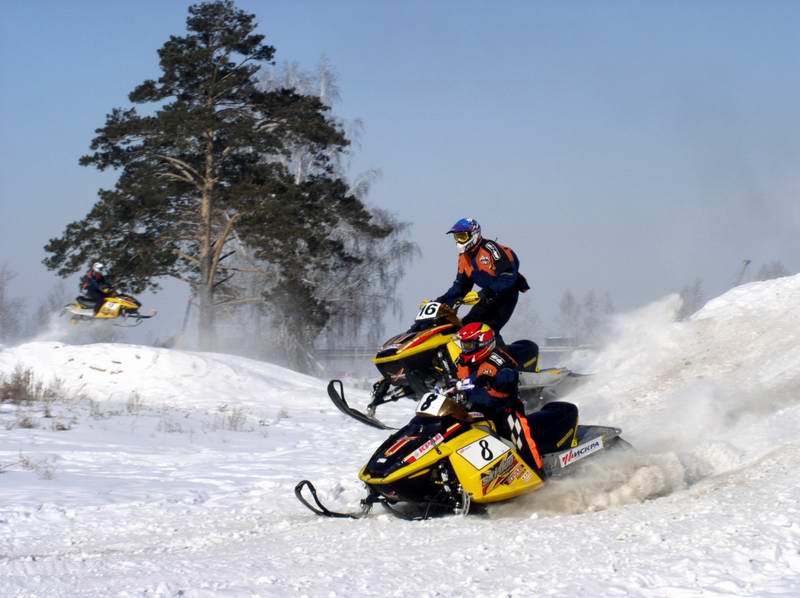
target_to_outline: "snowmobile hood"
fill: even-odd
[[[451,324],[445,324],[417,333],[405,333],[394,337],[385,343],[379,350],[378,354],[372,359],[373,363],[378,364],[394,361],[438,348],[452,341],[452,335],[457,327]]]
[[[416,416],[410,423],[389,437],[378,449],[362,469],[359,475],[360,479],[369,484],[386,484],[408,477],[412,477],[419,472],[426,469],[452,452],[452,447],[448,447],[447,440],[453,438],[469,429],[469,424],[456,421],[451,418],[428,420]]]

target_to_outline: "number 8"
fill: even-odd
[[[484,439],[479,441],[479,445],[481,448],[481,456],[484,460],[488,462],[492,460],[494,456],[489,446],[488,440]]]

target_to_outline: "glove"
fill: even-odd
[[[495,385],[499,390],[510,389],[517,386],[519,379],[519,375],[517,371],[509,368],[502,368],[495,376]]]
[[[455,389],[457,392],[461,392],[473,389],[475,388],[475,385],[471,378],[465,378],[465,379],[457,381],[455,385]]]
[[[478,292],[474,291],[470,291],[462,298],[462,303],[468,305],[475,305],[482,299]]]

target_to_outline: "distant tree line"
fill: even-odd
[[[594,290],[588,290],[580,301],[571,290],[565,290],[558,305],[558,315],[552,321],[544,322],[530,302],[523,296],[507,329],[502,333],[510,339],[527,338],[542,340],[546,336],[563,337],[564,342],[579,344],[591,344],[599,341],[610,316],[616,311],[610,292],[606,292],[601,295]]]
[[[609,316],[615,313],[615,308],[611,295],[607,291],[600,299],[594,290],[587,291],[580,302],[570,290],[566,290],[559,303],[559,323],[562,336],[568,337],[578,344],[590,344],[598,340],[603,325]]]

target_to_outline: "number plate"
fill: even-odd
[[[487,435],[487,436],[462,448],[456,452],[465,459],[478,470],[482,469],[498,458],[510,451],[509,447],[497,438]]]
[[[444,403],[447,397],[444,395],[438,395],[432,392],[428,392],[419,401],[415,412],[419,415],[437,416],[441,407]]]
[[[423,305],[422,305],[415,319],[417,321],[431,319],[435,318],[439,310],[441,303],[435,302],[429,302]]]

